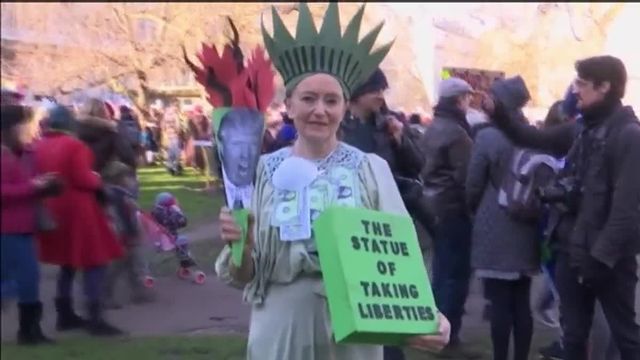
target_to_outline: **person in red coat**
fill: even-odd
[[[123,334],[120,330],[107,323],[102,316],[101,300],[107,266],[114,260],[124,255],[124,251],[99,200],[102,189],[101,177],[93,170],[94,156],[90,148],[70,133],[75,127],[76,121],[69,110],[61,106],[52,109],[49,115],[49,129],[34,146],[36,169],[41,173],[53,172],[59,174],[65,185],[65,189],[59,197],[47,199],[44,204],[51,213],[57,225],[54,230],[38,234],[40,249],[40,258],[42,262],[61,266],[57,289],[56,308],[58,314],[57,329],[61,331],[82,327],[86,327],[90,334],[98,336],[107,336]],[[88,299],[88,313],[90,319],[86,322],[74,313],[72,305],[72,285],[77,269],[84,272],[84,291]]]

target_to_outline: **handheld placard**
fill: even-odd
[[[233,215],[242,230],[242,241],[232,245],[233,262],[237,265],[242,264],[242,256],[248,228],[248,209],[250,205],[253,189],[253,184],[261,151],[264,132],[264,114],[271,102],[275,93],[272,64],[261,47],[257,47],[252,51],[251,56],[246,59],[239,44],[240,38],[239,31],[229,16],[228,22],[233,34],[220,52],[215,45],[202,44],[202,49],[198,56],[202,67],[197,66],[189,60],[184,47],[183,52],[184,59],[189,68],[194,72],[195,78],[205,89],[209,103],[215,108],[212,115],[213,129],[220,166],[219,171],[220,177],[223,181],[226,205],[233,210]]]
[[[413,222],[408,216],[400,216],[359,208],[335,207],[324,211],[313,225],[328,302],[332,327],[337,343],[362,343],[392,345],[403,345],[406,338],[417,335],[437,333],[437,310]]]
[[[232,243],[231,247],[232,259],[233,264],[237,267],[241,266],[243,258],[244,250],[248,235],[248,223],[249,211],[245,209],[238,210],[233,210],[232,214],[236,222],[241,228],[241,241]]]
[[[249,212],[247,208],[249,204],[252,184],[255,173],[263,131],[263,120],[253,118],[254,112],[238,112],[231,108],[220,108],[215,110],[212,115],[213,128],[216,134],[219,163],[221,164],[219,175],[223,182],[223,187],[225,194],[225,204],[232,210],[232,214],[237,224],[241,229],[241,241],[231,243],[232,262],[236,266],[241,266],[248,233],[248,220]],[[250,191],[242,191],[243,188]]]

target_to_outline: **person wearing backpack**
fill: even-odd
[[[490,302],[490,321],[494,360],[507,360],[512,334],[514,341],[513,360],[528,360],[533,330],[533,321],[529,301],[532,276],[539,271],[540,257],[537,225],[542,213],[542,206],[531,201],[526,196],[527,186],[514,180],[514,174],[518,173],[525,177],[528,184],[536,184],[536,167],[548,166],[540,160],[543,155],[516,148],[501,131],[493,126],[488,126],[477,133],[472,150],[465,186],[468,206],[474,215],[471,254],[471,266],[483,282],[487,297]],[[517,206],[501,201],[501,195],[508,201],[518,202]],[[518,186],[525,190],[519,192]],[[531,172],[522,171],[531,168]],[[528,196],[536,196],[531,192]]]
[[[578,106],[583,118],[574,124],[563,124],[547,130],[539,130],[517,121],[507,105],[514,94],[528,92],[524,83],[520,78],[520,88],[510,94],[494,94],[485,100],[484,105],[496,124],[517,144],[552,152],[559,156],[567,155],[566,164],[553,186],[541,192],[541,197],[553,205],[556,220],[550,222],[553,233],[560,245],[556,268],[556,279],[561,302],[561,315],[564,333],[563,340],[565,360],[587,360],[589,334],[592,327],[595,302],[599,301],[605,314],[622,360],[637,360],[640,356],[640,325],[636,322],[635,289],[638,282],[636,256],[640,251],[640,156],[640,124],[632,108],[622,104],[626,86],[627,75],[625,67],[621,60],[612,56],[597,56],[577,61],[575,67],[577,75],[573,83],[573,92],[578,96]]]
[[[142,137],[142,129],[138,121],[135,117],[130,108],[125,105],[121,105],[119,109],[120,113],[120,117],[118,121],[118,132],[125,138],[136,153],[136,154],[140,154],[142,149],[141,139]]]
[[[135,187],[134,185],[133,192],[134,196],[137,200],[139,193],[139,183],[137,175],[138,161],[143,156],[142,135],[142,129],[138,120],[134,115],[131,108],[127,107],[125,104],[119,107],[120,113],[120,117],[117,126],[117,132],[120,137],[126,141],[120,140],[117,145],[121,148],[127,148],[129,149],[120,151],[131,152],[135,155],[135,161],[131,164],[127,164],[134,169]]]

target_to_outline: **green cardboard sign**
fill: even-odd
[[[212,128],[215,132],[214,137],[215,139],[215,135],[218,132],[222,119],[231,109],[230,107],[220,107],[222,108],[217,108],[212,111],[212,117],[211,115],[212,123]]]
[[[438,333],[437,310],[413,223],[410,217],[392,215],[366,209],[339,207],[327,209],[316,221],[313,227],[327,296],[334,336],[337,343],[362,343],[392,345],[403,345],[406,338],[417,335]]]
[[[232,243],[231,247],[232,259],[233,263],[236,267],[240,267],[242,263],[243,254],[248,234],[248,221],[249,211],[246,209],[241,209],[239,210],[233,210],[232,214],[236,222],[241,228],[241,241],[234,243]]]

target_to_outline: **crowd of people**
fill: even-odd
[[[640,360],[640,327],[638,319],[638,257],[640,246],[640,122],[631,107],[622,105],[627,79],[624,63],[612,56],[595,56],[575,62],[575,80],[549,111],[541,127],[532,126],[522,111],[531,97],[521,77],[497,79],[484,91],[477,91],[466,81],[455,76],[441,81],[432,120],[391,110],[385,100],[385,91],[392,86],[379,66],[383,54],[355,53],[358,78],[346,75],[339,65],[329,71],[319,62],[301,63],[296,68],[284,63],[282,53],[297,44],[280,33],[265,36],[265,45],[286,86],[285,101],[272,103],[265,114],[266,127],[256,176],[243,263],[233,264],[229,243],[242,240],[241,228],[227,207],[220,210],[220,238],[225,246],[215,265],[218,276],[228,284],[244,289],[244,299],[252,308],[247,352],[248,359],[405,359],[401,346],[339,345],[332,340],[327,302],[313,235],[283,231],[290,228],[305,228],[313,219],[302,211],[285,221],[279,218],[277,209],[311,192],[318,183],[340,185],[340,195],[318,206],[324,208],[336,203],[410,216],[432,245],[421,244],[431,253],[431,283],[438,311],[439,333],[411,337],[406,344],[453,359],[480,359],[480,354],[470,350],[460,337],[472,275],[482,280],[494,360],[530,358],[535,316],[560,329],[559,340],[539,351],[544,359],[585,360]],[[187,115],[186,130],[175,109],[152,114],[159,122],[142,128],[126,106],[117,111],[94,98],[75,112],[62,105],[50,109],[41,124],[41,137],[31,142],[26,132],[32,113],[14,93],[2,92],[2,274],[4,299],[6,279],[16,283],[20,317],[19,344],[51,343],[42,332],[38,261],[60,266],[55,304],[58,330],[85,328],[92,336],[119,335],[124,332],[105,320],[103,310],[121,266],[135,267],[134,255],[142,227],[136,215],[138,163],[153,163],[161,149],[166,147],[168,170],[178,175],[182,161],[201,170],[217,171],[215,138],[210,120],[199,107]],[[72,286],[76,272],[82,272],[88,318],[75,314]],[[532,278],[544,272],[546,289],[534,307],[530,306]],[[314,175],[303,174],[303,169],[283,165],[302,159],[315,169]],[[355,48],[358,40],[347,36],[333,40],[345,49]],[[312,46],[329,46],[330,32]],[[558,305],[560,317],[553,320],[548,313]],[[297,31],[306,27],[302,8]],[[164,196],[157,203],[175,205],[175,201]],[[293,186],[280,178],[307,182]],[[332,3],[326,16],[338,14]]]
[[[93,336],[117,336],[126,333],[103,318],[105,308],[121,308],[114,296],[115,284],[126,274],[132,292],[131,300],[135,303],[153,302],[154,296],[144,285],[143,279],[149,270],[141,249],[154,241],[146,231],[145,221],[138,203],[138,186],[137,171],[144,145],[139,124],[127,107],[120,107],[118,118],[109,103],[93,98],[76,109],[69,106],[57,105],[47,109],[39,120],[36,135],[32,133],[34,113],[32,107],[21,104],[21,94],[2,89],[2,295],[3,309],[9,298],[17,297],[19,310],[18,343],[30,345],[53,342],[41,331],[42,304],[39,294],[39,262],[59,266],[56,293],[54,301],[57,314],[56,329],[60,331],[84,329]],[[191,268],[193,264],[186,241],[178,241],[178,229],[186,225],[186,218],[172,193],[159,193],[156,205],[151,213],[151,221],[162,227],[179,244],[175,246],[180,268]],[[73,285],[77,272],[82,272],[86,317],[79,316],[75,310]]]

